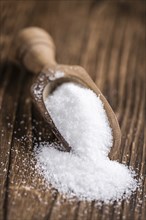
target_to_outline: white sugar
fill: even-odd
[[[49,76],[50,81],[51,80],[54,80],[60,78],[64,76],[64,72],[58,70],[54,73],[53,71],[54,74]]]
[[[90,90],[73,83],[64,83],[55,90],[45,101],[46,107],[58,129],[72,148],[71,153],[59,151],[50,145],[56,146],[55,144],[41,143],[36,153],[37,163],[37,167],[43,174],[46,180],[60,192],[65,194],[68,197],[76,197],[80,200],[84,199],[89,200],[97,200],[106,202],[118,200],[129,197],[133,191],[135,191],[137,187],[137,182],[134,178],[134,173],[126,167],[126,166],[115,161],[111,161],[108,157],[108,154],[113,143],[112,130],[110,126],[102,103],[99,97],[98,97]]]

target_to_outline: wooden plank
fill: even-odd
[[[4,216],[5,214],[5,210],[7,201],[6,197],[7,191],[7,183],[10,164],[10,158],[11,144],[12,140],[14,123],[16,115],[16,111],[17,107],[19,94],[20,90],[22,77],[23,75],[18,74],[18,69],[10,64],[8,63],[6,64],[10,67],[6,68],[5,72],[2,70],[1,74],[6,74],[6,80],[2,86],[2,87],[4,91],[4,95],[2,90],[1,92],[1,96],[3,94],[3,97],[1,105],[2,106],[0,114],[0,128],[1,132],[0,137],[0,155],[1,161],[0,159],[1,164],[0,169],[0,178],[1,182],[0,187],[0,216]],[[15,79],[16,76],[16,81]],[[6,84],[6,89],[5,87]]]

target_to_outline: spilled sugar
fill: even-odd
[[[50,183],[60,192],[71,198],[75,196],[80,200],[87,200],[89,201],[94,200],[103,201],[107,203],[129,197],[132,192],[136,190],[138,184],[134,177],[135,173],[126,167],[126,166],[115,161],[111,161],[108,157],[108,154],[111,148],[113,142],[112,133],[103,105],[99,97],[98,97],[90,90],[73,83],[69,82],[61,85],[46,99],[45,103],[46,107],[50,114],[58,129],[70,145],[72,149],[70,153],[66,152],[62,152],[54,148],[56,143],[48,144],[50,143],[40,143],[39,147],[36,151],[37,167],[43,175],[48,183]]]

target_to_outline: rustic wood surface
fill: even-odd
[[[34,169],[35,163],[33,156],[33,152],[34,144],[37,140],[38,131],[42,133],[40,138],[45,139],[49,132],[51,140],[55,137],[47,130],[47,126],[37,113],[32,105],[29,89],[34,76],[13,60],[13,39],[15,35],[21,28],[34,25],[45,29],[53,36],[57,49],[57,59],[59,63],[78,65],[82,65],[87,71],[106,97],[117,115],[121,127],[122,135],[122,142],[120,147],[111,150],[110,155],[111,159],[117,160],[128,165],[133,167],[137,172],[139,177],[145,175],[146,165],[146,149],[144,143],[144,135],[145,75],[146,68],[145,55],[145,1],[84,1],[55,1],[1,1],[0,6],[0,49],[1,53],[0,68],[0,161],[0,219],[3,220],[74,220],[119,220],[123,219],[134,220],[144,220],[146,215],[145,198],[146,186],[144,177],[142,180],[142,188],[130,198],[129,202],[123,201],[120,205],[116,203],[109,205],[102,204],[99,208],[95,202],[79,202],[76,200],[71,202],[64,198],[56,191],[46,189],[43,180]]]

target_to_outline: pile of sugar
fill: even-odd
[[[107,203],[129,197],[133,191],[135,191],[137,187],[137,182],[135,179],[135,173],[122,164],[116,161],[111,161],[108,156],[108,154],[113,143],[112,130],[109,124],[107,116],[105,112],[103,104],[99,97],[96,96],[94,92],[75,83],[68,82],[61,85],[46,99],[45,103],[46,107],[59,131],[65,138],[72,148],[71,152],[62,152],[54,148],[55,143],[50,144],[48,143],[40,143],[39,147],[36,151],[37,167],[43,175],[48,183],[55,187],[60,192],[71,198],[75,196],[80,200],[96,200],[103,201]]]

